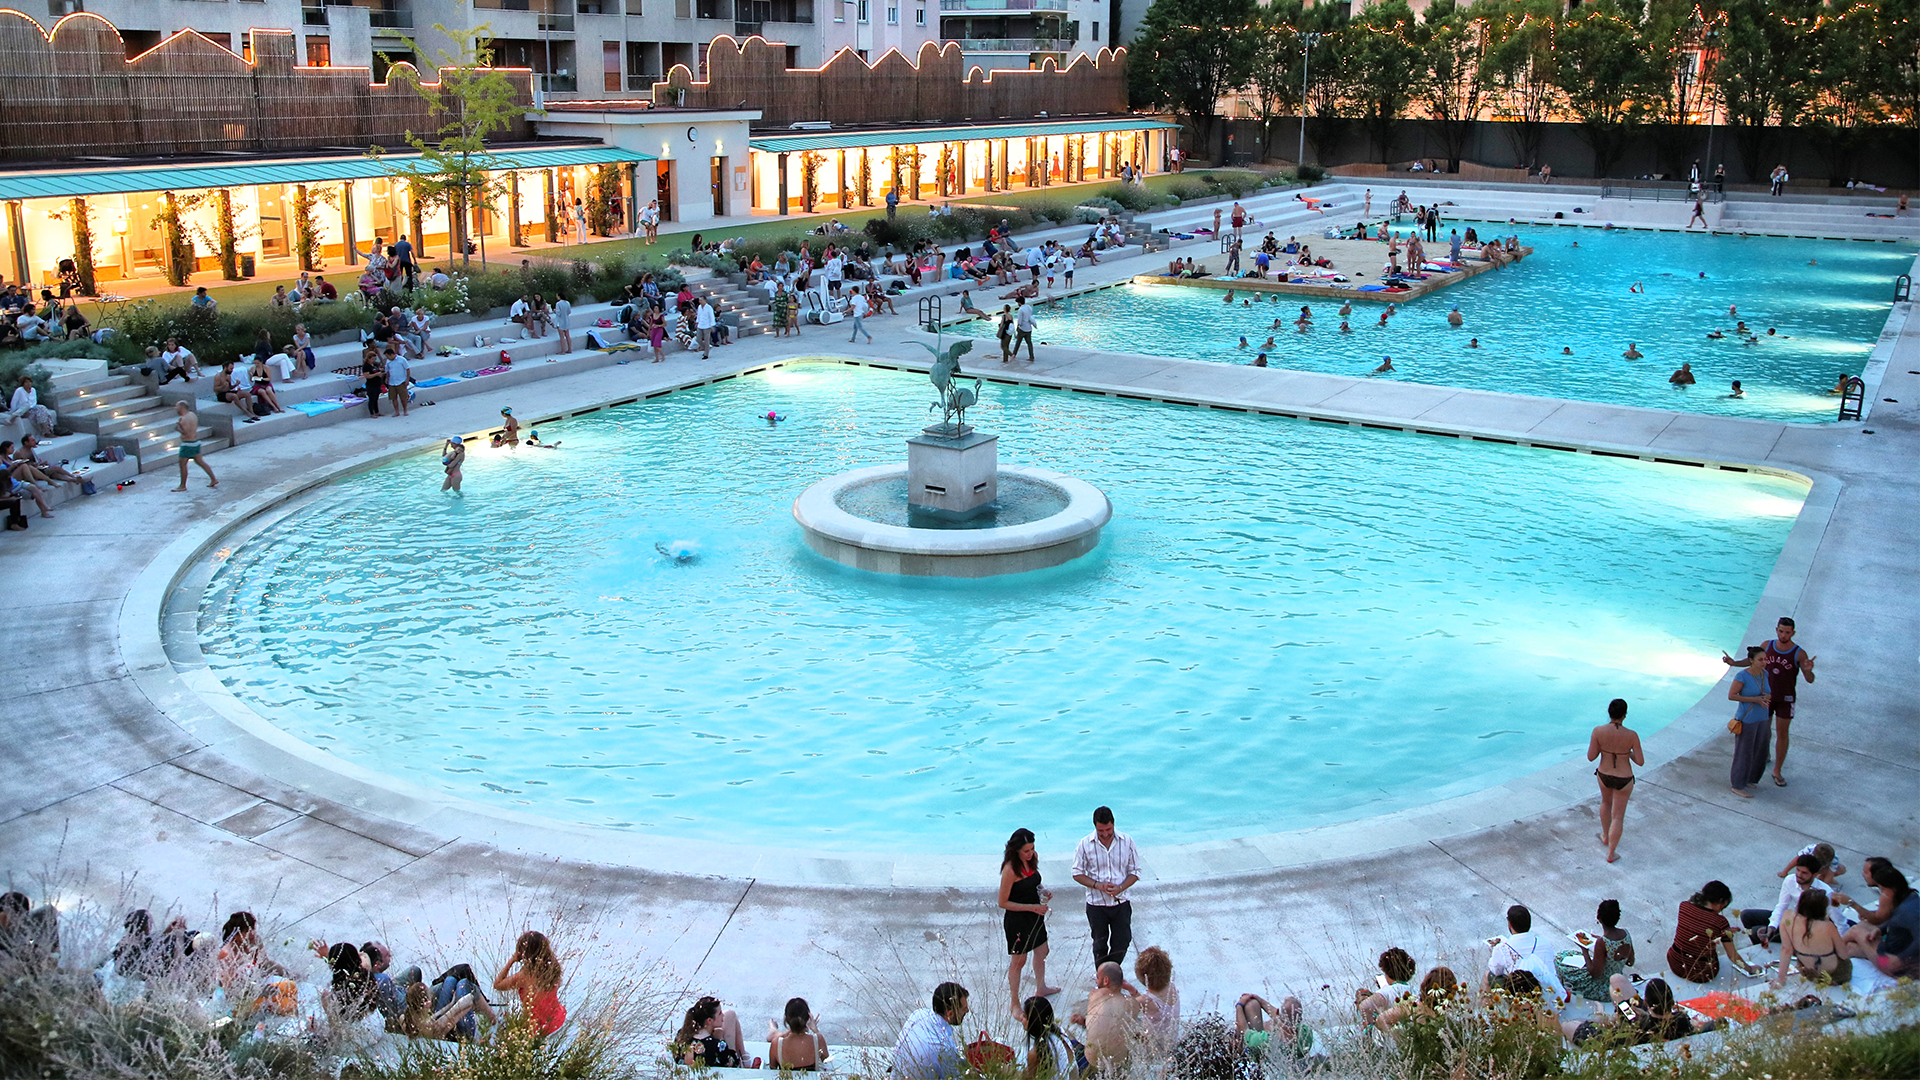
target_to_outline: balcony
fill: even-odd
[[[577,91],[577,77],[572,74],[538,74],[540,90],[545,93],[572,93]]]
[[[656,74],[628,74],[626,83],[628,92],[633,93],[651,93],[656,83],[661,82],[664,77]]]
[[[540,32],[571,33],[575,30],[573,0],[472,0],[475,11],[527,12],[538,14],[536,29]],[[505,29],[518,33],[519,27],[510,23],[505,25]]]
[[[989,11],[993,12],[1016,11],[1068,11],[1068,0],[941,0],[940,11]]]
[[[305,6],[302,10],[302,24],[306,27],[325,27],[329,25],[326,7]]]
[[[369,12],[369,26],[375,30],[386,29],[398,29],[405,30],[412,29],[414,25],[412,12],[404,10],[394,10],[372,9]]]
[[[85,8],[83,0],[48,0],[48,8],[50,17],[57,19],[69,15],[84,12]]]
[[[1018,53],[1032,53],[1036,52],[1053,53],[1065,52],[1073,49],[1074,43],[1071,39],[1039,38],[1003,38],[999,39],[959,39],[963,52]]]

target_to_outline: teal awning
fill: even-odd
[[[1178,126],[1149,116],[1072,121],[1068,120],[989,125],[903,129],[880,131],[824,131],[777,135],[755,135],[748,140],[750,149],[778,153],[883,146],[1103,133],[1107,132],[1172,129]]]
[[[158,191],[327,182],[396,176],[399,166],[420,160],[417,154],[390,154],[377,159],[361,156],[326,159],[280,160],[168,166],[68,169],[9,173],[0,171],[0,199],[57,198]],[[596,145],[534,149],[495,150],[492,155],[510,169],[532,169],[657,160],[650,154],[614,147]]]

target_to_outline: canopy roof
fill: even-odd
[[[0,199],[57,198],[140,192],[328,182],[355,179],[385,178],[400,174],[402,167],[421,160],[418,154],[407,153],[371,158],[364,155],[329,159],[241,161],[231,163],[67,169],[0,173]],[[510,149],[489,152],[506,169],[530,169],[657,160],[649,154],[615,147],[586,145],[535,149]]]
[[[752,136],[749,141],[750,149],[778,153],[785,153],[880,146],[1006,139],[1128,131],[1171,129],[1178,126],[1152,117],[1139,116],[1081,120],[1041,121],[991,125],[872,130],[824,131]]]

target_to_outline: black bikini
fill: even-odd
[[[1609,774],[1602,774],[1596,767],[1595,774],[1603,785],[1612,790],[1623,790],[1637,779],[1631,775],[1623,777]],[[1601,751],[1603,755],[1611,757],[1628,757],[1628,753]]]

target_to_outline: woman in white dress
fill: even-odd
[[[27,420],[36,434],[43,438],[54,436],[56,412],[39,403],[36,387],[32,375],[23,373],[20,378],[18,387],[12,393],[7,413],[0,420],[8,423],[21,419]]]

